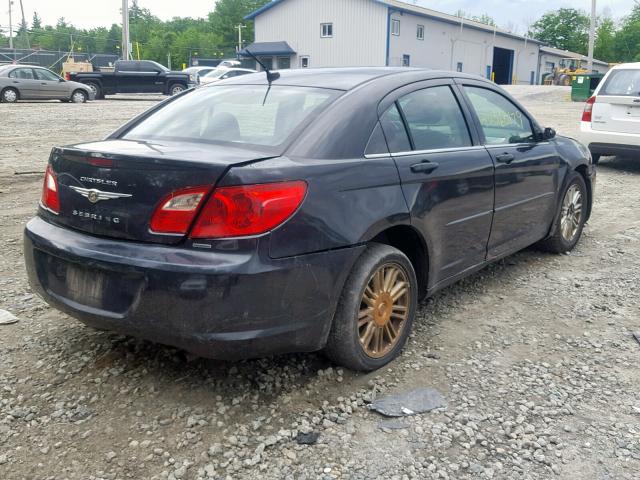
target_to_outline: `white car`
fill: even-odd
[[[225,79],[257,72],[258,71],[250,69],[242,68],[218,68],[212,71],[205,75],[200,77],[200,84],[204,85],[215,82]]]
[[[585,106],[581,124],[584,140],[591,152],[595,164],[602,156],[617,155],[634,157],[640,159],[640,63],[630,63],[616,66],[607,73]]]

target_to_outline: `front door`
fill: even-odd
[[[430,287],[484,262],[491,227],[494,199],[494,167],[492,159],[483,146],[477,144],[476,131],[470,129],[463,113],[467,109],[459,103],[450,80],[438,80],[403,88],[381,104],[381,122],[389,148],[398,168],[404,193],[415,227],[423,233],[430,246]]]
[[[40,84],[39,92],[41,98],[52,99],[69,99],[71,93],[67,84],[59,77],[53,73],[47,70],[39,68],[34,69],[35,75]]]
[[[556,198],[558,190],[560,159],[554,145],[547,141],[538,141],[533,122],[522,109],[501,93],[482,84],[474,84],[465,81],[462,88],[480,126],[482,139],[495,164],[495,211],[487,255],[491,259],[522,249],[543,238],[549,231],[556,209]]]

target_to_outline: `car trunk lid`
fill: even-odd
[[[599,95],[593,107],[592,120],[592,126],[593,130],[621,133],[640,134],[640,94],[637,96],[627,96]]]
[[[149,227],[152,216],[159,203],[173,192],[190,187],[208,186],[212,188],[231,166],[249,163],[273,157],[262,152],[239,148],[207,144],[162,142],[157,143],[121,140],[110,140],[53,149],[50,162],[53,172],[57,178],[60,210],[57,215],[45,210],[41,213],[55,223],[95,235],[141,241],[172,244],[180,241],[185,235],[153,233]]]

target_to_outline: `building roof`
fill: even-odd
[[[275,42],[254,42],[238,53],[242,56],[248,57],[246,50],[249,49],[252,54],[258,56],[281,55],[291,55],[296,53],[289,45],[286,41],[279,41]]]
[[[566,50],[559,49],[547,46],[543,46],[540,48],[541,52],[564,58],[578,58],[585,61],[588,61],[588,57],[584,55],[573,52]],[[606,66],[610,65],[608,63],[600,60],[594,59],[594,63]]]
[[[544,42],[514,34],[498,27],[444,13],[438,11],[396,0],[370,0],[388,6],[390,9],[398,11],[405,12],[457,25],[461,25],[465,28],[470,28],[496,34],[502,36],[527,41],[538,44],[543,45]],[[268,10],[280,4],[286,0],[271,0],[270,2],[246,16],[245,19],[253,19]]]

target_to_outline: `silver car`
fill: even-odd
[[[94,94],[86,85],[76,82],[68,81],[45,68],[36,66],[18,65],[5,65],[0,68],[0,102],[13,103],[19,100],[47,100],[54,99],[76,103],[83,103],[94,98]]]

